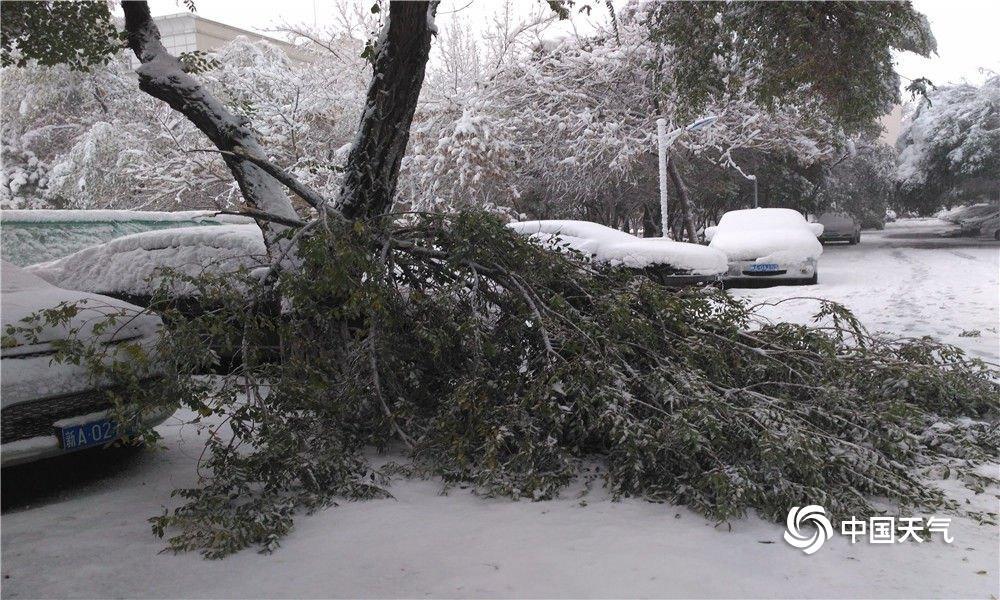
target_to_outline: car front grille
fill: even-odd
[[[53,423],[61,419],[78,416],[111,408],[111,403],[105,391],[93,390],[84,393],[56,398],[28,401],[3,408],[0,414],[0,443],[4,444],[20,440],[39,436],[54,435]]]

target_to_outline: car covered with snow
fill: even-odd
[[[112,405],[105,388],[112,385],[91,375],[86,365],[55,361],[61,342],[70,339],[97,346],[108,364],[136,360],[137,350],[148,354],[153,352],[161,321],[141,308],[110,297],[59,288],[10,263],[4,262],[0,264],[0,294],[3,341],[0,351],[0,425],[2,432],[0,462],[4,467],[87,448],[104,446],[128,434],[132,427],[121,427],[115,421]],[[25,320],[38,311],[74,305],[77,311],[57,323],[33,322],[34,334],[24,332]],[[164,410],[142,413],[141,418],[146,425],[156,425],[170,416]],[[114,325],[101,327],[109,317],[116,317]],[[156,377],[155,368],[146,370],[150,378]]]
[[[217,211],[171,211],[27,209],[25,210],[0,210],[0,258],[19,266],[54,260],[91,246],[98,245],[123,236],[154,230],[234,224],[253,224],[252,220],[241,216],[221,214]]]
[[[162,277],[169,271],[193,277],[206,273],[223,273],[234,272],[242,267],[253,268],[266,264],[266,250],[260,228],[255,223],[162,229],[128,235],[82,249],[61,258],[27,266],[27,271],[59,287],[102,294],[145,305],[163,281]],[[194,292],[190,284],[176,279],[171,282],[172,297],[185,297]]]
[[[979,229],[980,235],[988,237],[994,240],[1000,241],[1000,211],[991,217],[985,220],[980,224]]]
[[[575,220],[537,220],[509,223],[508,227],[521,234],[532,238],[556,250],[568,249],[578,252],[598,265],[629,268],[645,272],[662,283],[669,285],[681,285],[717,281],[727,268],[726,256],[717,250],[696,244],[685,243],[663,238],[640,238],[625,232],[592,222]]]
[[[861,238],[861,227],[859,222],[851,215],[847,213],[835,211],[828,211],[819,215],[815,222],[823,225],[823,232],[818,238],[821,243],[838,242],[846,242],[852,245],[859,243]]]
[[[823,233],[823,224],[809,222],[796,210],[781,208],[757,208],[731,211],[724,214],[716,226],[706,228],[705,235],[710,240],[709,247],[723,252],[728,257],[728,270],[724,280],[732,282],[764,282],[774,284],[813,284],[817,282],[817,263],[824,249],[817,237]]]

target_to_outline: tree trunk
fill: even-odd
[[[178,59],[170,55],[160,41],[160,33],[151,16],[149,8],[145,1],[122,1],[129,46],[142,64],[137,70],[141,90],[165,102],[188,118],[223,154],[223,158],[233,175],[247,204],[253,209],[291,221],[297,221],[298,217],[285,190],[285,186],[258,165],[238,157],[244,154],[266,162],[266,156],[245,120],[232,114],[193,77],[184,72]],[[258,218],[269,251],[273,258],[289,254],[283,250],[288,241],[279,241],[278,237],[287,226]]]
[[[356,219],[382,214],[391,208],[401,162],[407,146],[411,124],[421,89],[433,35],[436,31],[434,17],[438,3],[425,1],[413,2],[391,1],[388,20],[381,33],[376,50],[373,79],[369,89],[357,140],[349,155],[338,206],[346,217]]]
[[[643,202],[641,219],[643,231],[643,237],[649,238],[652,237],[659,237],[663,234],[660,230],[661,226],[660,205],[657,197],[656,202]]]
[[[680,212],[683,216],[684,226],[686,230],[688,238],[691,243],[697,243],[697,229],[694,220],[686,188],[678,171],[674,160],[670,158],[667,163],[667,172],[676,190],[680,206]]]

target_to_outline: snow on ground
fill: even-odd
[[[888,224],[884,231],[865,231],[859,245],[827,245],[818,265],[819,285],[741,290],[733,290],[734,294],[760,302],[770,302],[800,296],[816,296],[840,302],[852,310],[870,330],[914,337],[928,335],[963,348],[973,356],[1000,364],[998,273],[1000,269],[1000,245],[993,241],[975,238],[942,237],[955,227],[938,219],[907,219]],[[808,323],[819,307],[815,301],[791,300],[763,310],[770,319]]]
[[[962,348],[972,356],[1000,365],[1000,287],[997,282],[1000,269],[1000,243],[980,238],[952,237],[957,227],[938,218],[925,219],[906,219],[888,224],[885,231],[863,231],[861,245],[827,245],[819,263],[819,284],[814,286],[732,290],[734,294],[758,302],[782,302],[774,306],[764,306],[761,311],[772,320],[808,323],[819,306],[815,301],[792,299],[803,296],[815,296],[837,301],[847,306],[869,329],[894,335],[916,337],[929,335]],[[989,582],[978,595],[952,589],[943,595],[952,597],[975,596],[996,598],[1000,593],[998,545],[998,528],[988,528],[986,550],[993,564],[987,571]],[[990,510],[996,511],[999,505],[993,495]],[[990,474],[996,476],[1000,471],[994,464]],[[943,554],[943,563],[954,560]]]
[[[718,527],[684,508],[632,500],[612,502],[598,489],[581,499],[573,489],[554,501],[534,502],[479,498],[460,488],[442,496],[440,481],[395,481],[390,490],[396,498],[343,505],[298,518],[295,528],[272,557],[246,551],[222,561],[204,561],[197,554],[160,555],[164,543],[151,535],[145,519],[175,505],[168,492],[195,483],[195,464],[203,441],[174,418],[160,427],[167,449],[144,453],[117,471],[6,511],[2,518],[3,597],[702,597],[992,597],[1000,588],[998,530],[955,517],[951,525],[952,545],[940,541],[889,545],[851,544],[838,533],[814,555],[806,555],[782,542],[783,526],[751,517]],[[820,263],[820,286],[737,291],[753,298],[779,298],[806,293],[843,300],[872,325],[908,334],[943,333],[976,353],[996,355],[998,245],[994,243],[937,239],[928,234],[937,223],[902,223],[883,233],[866,233],[860,246],[828,247]],[[971,508],[998,510],[995,495],[973,496]],[[791,318],[805,318],[805,307],[774,313]],[[957,337],[959,330],[982,329],[981,338]]]

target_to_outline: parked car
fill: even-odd
[[[19,266],[58,259],[88,247],[104,243],[127,235],[149,231],[185,227],[216,226],[226,224],[253,224],[252,220],[242,216],[220,215],[212,211],[179,211],[83,210],[32,209],[28,210],[0,210],[0,258]]]
[[[839,241],[845,241],[852,245],[859,243],[861,236],[861,227],[859,222],[852,216],[846,213],[840,212],[831,211],[822,213],[815,221],[823,225],[823,232],[818,238],[821,243],[825,243]]]
[[[990,218],[981,222],[979,231],[980,235],[988,237],[998,241],[1000,241],[1000,213],[997,213]]]
[[[621,266],[642,271],[666,285],[678,286],[718,281],[727,268],[726,256],[719,251],[696,244],[685,243],[663,238],[640,238],[625,232],[592,222],[573,220],[537,220],[511,223],[507,226],[519,233],[533,238],[557,250],[570,249],[579,252],[596,264],[612,266]]]
[[[819,223],[808,223],[802,215],[795,210],[780,208],[758,208],[725,212],[717,226],[706,228],[705,235],[710,241],[709,247],[722,251],[728,257],[728,270],[724,279],[728,282],[760,282],[791,284],[815,284],[818,280],[818,260],[824,249],[816,237],[823,233],[823,225]]]
[[[261,231],[257,225],[218,225],[210,227],[184,227],[136,233],[82,249],[62,258],[26,266],[26,270],[59,287],[107,295],[146,307],[151,296],[163,282],[159,275],[166,269],[192,277],[205,273],[220,273],[233,272],[242,267],[252,268],[266,264],[266,252]],[[175,282],[171,291],[174,298],[183,298],[191,295],[192,287],[184,282]]]
[[[0,266],[0,299],[2,306],[3,343],[0,352],[0,462],[4,467],[88,448],[105,446],[129,433],[128,427],[120,427],[114,420],[111,402],[102,389],[111,383],[95,381],[85,365],[54,362],[58,341],[72,338],[106,347],[105,361],[133,361],[135,345],[151,352],[162,320],[137,306],[106,296],[58,288],[10,263],[2,262]],[[37,311],[59,307],[63,303],[76,305],[79,311],[63,325],[46,325],[32,336],[9,330]],[[111,315],[128,315],[121,323],[104,331],[95,331],[95,325]],[[141,415],[143,422],[152,427],[170,416],[165,410]]]

